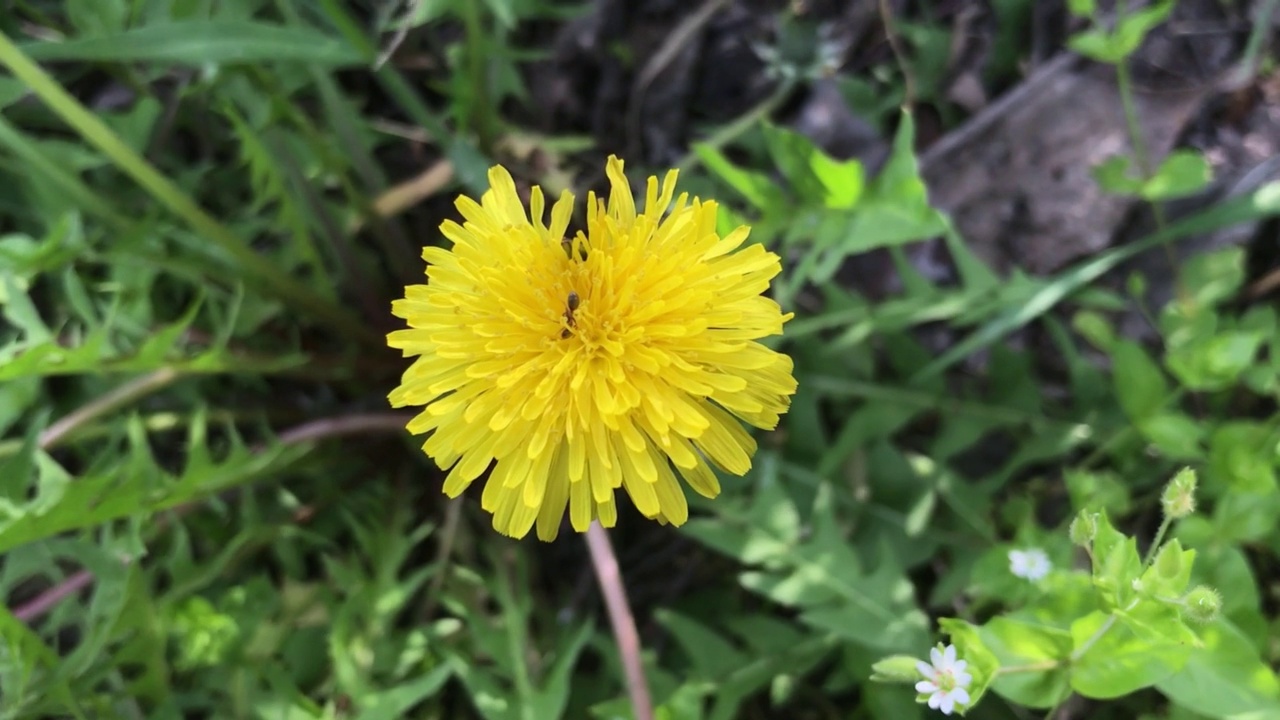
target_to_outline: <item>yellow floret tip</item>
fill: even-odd
[[[447,473],[443,492],[454,498],[488,470],[481,501],[500,533],[522,538],[536,525],[539,539],[554,540],[567,509],[573,529],[583,533],[594,519],[609,528],[617,521],[616,491],[622,487],[643,516],[676,525],[686,522],[689,508],[678,477],[702,496],[715,497],[721,489],[711,465],[736,476],[748,472],[757,445],[742,423],[773,430],[797,388],[791,359],[760,344],[759,339],[778,334],[792,316],[762,294],[781,269],[779,258],[756,243],[744,247],[750,229],[742,226],[722,237],[717,231],[717,204],[675,194],[676,171],[648,179],[643,208],[637,208],[620,159],[610,156],[605,170],[611,186],[607,201],[588,194],[586,231],[566,238],[575,199],[567,191],[551,206],[549,224],[542,189],[533,187],[527,214],[511,175],[500,165],[489,170],[490,187],[478,201],[461,196],[456,203],[464,222],[446,221],[440,229],[453,248],[425,248],[427,284],[411,286],[391,310],[409,326],[388,335],[388,344],[415,359],[388,398],[394,407],[422,406],[407,426],[411,433],[429,435],[422,449]]]

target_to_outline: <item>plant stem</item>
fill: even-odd
[[[1150,179],[1154,173],[1138,114],[1133,88],[1132,75],[1127,62],[1123,60],[1116,65],[1118,91],[1120,95],[1128,132],[1138,167],[1144,181]],[[1167,226],[1167,221],[1162,204],[1158,201],[1150,202],[1157,229],[1162,232]],[[1163,244],[1170,266],[1171,272],[1177,273],[1178,261],[1172,240],[1166,240]]]
[[[652,704],[641,658],[639,636],[622,581],[617,559],[606,531],[594,520],[587,530],[586,538],[596,576],[603,595],[624,670],[627,688],[635,720],[653,720]]]
[[[180,188],[128,145],[96,115],[83,105],[17,47],[5,33],[0,32],[0,65],[4,65],[57,115],[88,142],[102,152],[157,200],[230,257],[263,289],[268,289],[291,306],[331,325],[336,329],[369,344],[382,345],[382,338],[339,305],[314,292],[304,284],[281,270],[247,245],[226,227],[206,212]]]
[[[124,384],[86,404],[57,421],[40,433],[37,442],[40,449],[47,449],[56,444],[82,426],[100,417],[127,405],[172,383],[181,376],[174,368],[166,367]]]
[[[757,121],[769,115],[783,103],[797,85],[797,80],[789,76],[783,78],[772,94],[746,113],[721,127],[698,144],[714,149],[723,147],[754,126]],[[689,172],[700,164],[701,160],[697,153],[691,150],[675,165],[683,173]]]
[[[1112,611],[1108,616],[1106,621],[1090,638],[1071,654],[1069,662],[1074,663],[1080,659],[1085,654],[1114,626],[1118,619],[1116,612]],[[1127,611],[1133,609],[1137,604],[1139,600],[1135,599],[1124,609]]]
[[[1149,547],[1143,562],[1144,568],[1150,566],[1171,523],[1171,519],[1167,516],[1164,516],[1151,545]]]

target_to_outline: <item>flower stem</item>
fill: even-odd
[[[602,592],[617,644],[624,671],[635,720],[653,720],[653,709],[641,658],[638,633],[623,585],[617,560],[606,531],[596,522],[592,522],[587,531],[586,538],[596,576]]]
[[[1126,58],[1116,64],[1117,85],[1121,100],[1127,127],[1137,164],[1143,180],[1150,180],[1155,172],[1146,144],[1137,110],[1133,88],[1132,75]],[[1161,201],[1154,200],[1150,203],[1157,230],[1162,231],[1167,227],[1167,221]],[[1175,274],[1178,267],[1177,256],[1171,239],[1166,239],[1163,246],[1172,270]]]
[[[1143,568],[1149,567],[1156,555],[1167,531],[1171,524],[1171,520],[1167,515],[1164,516],[1151,545],[1149,547],[1143,562]]]

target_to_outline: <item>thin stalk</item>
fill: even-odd
[[[782,104],[797,85],[797,80],[793,77],[784,77],[771,95],[746,113],[720,128],[697,144],[716,149],[723,147],[754,126],[756,122],[770,114]],[[693,151],[689,151],[675,166],[682,172],[688,172],[700,164],[702,159]]]
[[[1149,567],[1156,555],[1166,533],[1171,524],[1171,518],[1165,515],[1149,548],[1143,561],[1144,568]]]
[[[114,162],[119,169],[131,177],[154,198],[233,259],[258,286],[272,293],[292,307],[327,323],[337,330],[365,343],[381,345],[383,340],[359,319],[337,304],[316,293],[253,250],[225,226],[211,216],[181,189],[127,144],[96,115],[82,104],[16,46],[6,34],[0,31],[0,64],[5,66],[70,127]]]
[[[596,522],[592,522],[587,531],[586,538],[595,574],[603,595],[625,674],[627,690],[631,703],[635,720],[653,720],[653,708],[641,658],[639,635],[629,604],[616,557],[606,531]]]
[[[39,448],[46,449],[56,444],[79,428],[100,417],[132,403],[170,384],[179,378],[179,373],[174,368],[166,367],[127,383],[95,399],[62,418],[41,432],[37,440]]]
[[[1133,88],[1132,75],[1127,62],[1123,60],[1116,65],[1118,91],[1120,95],[1127,128],[1136,161],[1143,179],[1150,179],[1155,171],[1151,164],[1151,160],[1140,123]],[[1162,232],[1167,227],[1167,220],[1163,206],[1159,201],[1151,201],[1151,206],[1157,229]],[[1171,238],[1162,243],[1172,272],[1177,273],[1178,259]]]

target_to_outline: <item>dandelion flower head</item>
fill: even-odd
[[[915,685],[917,692],[927,697],[927,703],[930,708],[940,710],[943,714],[950,715],[958,705],[963,709],[972,701],[967,689],[972,680],[972,675],[966,672],[968,662],[958,659],[955,645],[947,645],[942,651],[935,647],[930,652],[931,663],[917,662],[917,669],[924,678]]]
[[[756,443],[741,423],[773,430],[797,388],[791,359],[758,342],[780,332],[791,316],[763,294],[780,270],[779,257],[747,241],[747,226],[719,236],[716,203],[675,194],[676,171],[648,180],[643,209],[638,210],[620,160],[611,156],[605,169],[612,188],[607,200],[588,194],[585,231],[566,238],[575,198],[566,191],[550,209],[549,224],[541,188],[532,188],[527,213],[510,174],[499,165],[489,171],[490,186],[478,202],[461,196],[456,204],[465,222],[446,221],[440,229],[452,248],[426,247],[427,284],[410,286],[392,310],[409,325],[388,335],[388,344],[415,359],[389,397],[392,406],[425,406],[407,426],[413,434],[429,433],[422,450],[447,472],[443,492],[454,498],[489,469],[480,502],[501,534],[522,538],[536,525],[540,539],[554,540],[567,507],[572,527],[582,533],[594,519],[609,528],[617,519],[616,491],[623,488],[644,517],[679,525],[688,518],[688,506],[679,479],[701,495],[714,498],[721,490],[711,465],[738,476],[749,470]]]

